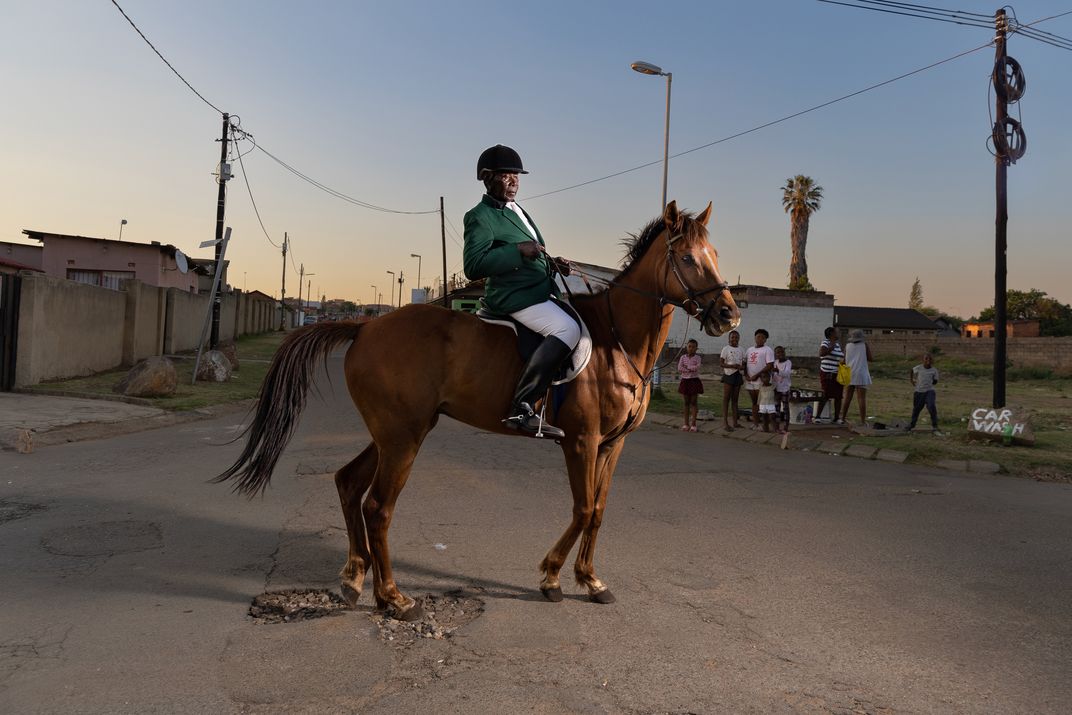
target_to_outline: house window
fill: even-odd
[[[989,333],[989,337],[993,338],[994,336],[995,338],[995,332],[994,330],[990,330]]]
[[[113,290],[119,290],[121,280],[133,279],[136,275],[134,271],[110,271],[67,269],[67,278],[76,282],[103,287]]]

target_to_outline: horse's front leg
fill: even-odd
[[[347,561],[340,572],[340,586],[342,594],[351,608],[355,608],[362,591],[364,579],[371,562],[371,556],[368,548],[365,524],[361,510],[363,497],[368,490],[375,475],[377,462],[377,449],[373,443],[360,453],[356,458],[336,472],[335,479],[347,528],[349,545]]]
[[[557,602],[563,599],[560,581],[560,570],[577,539],[589,523],[593,515],[595,502],[592,487],[598,452],[598,444],[595,438],[571,438],[567,436],[563,448],[574,505],[570,525],[544,558],[539,567],[543,575],[539,589],[549,601]]]
[[[601,524],[614,471],[624,444],[624,438],[620,438],[612,444],[601,449],[596,460],[593,489],[594,503],[591,517],[583,529],[574,569],[577,583],[587,588],[590,600],[605,604],[612,603],[616,600],[611,592],[595,574],[593,564],[596,539]]]

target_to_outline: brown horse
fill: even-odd
[[[395,504],[423,441],[442,413],[486,431],[518,436],[502,424],[522,365],[511,330],[486,324],[469,314],[427,305],[412,305],[366,323],[321,323],[298,329],[283,342],[266,376],[243,454],[217,481],[237,478],[235,489],[252,496],[266,488],[275,465],[295,428],[316,364],[338,346],[352,341],[343,362],[348,389],[374,441],[334,475],[349,536],[349,556],[340,574],[342,592],[353,607],[358,602],[367,570],[372,566],[376,606],[406,620],[420,616],[418,605],[399,591],[393,578],[387,536]],[[562,600],[559,572],[578,537],[581,541],[574,567],[575,578],[594,602],[611,603],[615,598],[593,570],[595,544],[613,474],[627,434],[642,423],[650,395],[647,384],[670,327],[675,305],[697,318],[709,335],[719,335],[739,324],[739,312],[718,269],[716,252],[708,241],[706,226],[712,206],[694,217],[670,202],[663,213],[630,242],[624,268],[605,290],[572,301],[590,330],[594,349],[588,366],[572,383],[552,422],[566,431],[562,445],[574,501],[571,524],[541,562],[541,591],[551,601]],[[419,368],[396,360],[402,351],[422,354]]]

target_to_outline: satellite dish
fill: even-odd
[[[181,274],[186,274],[189,270],[189,264],[187,258],[180,250],[176,249],[175,252],[175,259],[177,267]]]

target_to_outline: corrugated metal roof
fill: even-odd
[[[939,326],[925,315],[914,309],[848,306],[834,306],[835,319],[834,324],[838,327],[890,329],[937,330]]]

